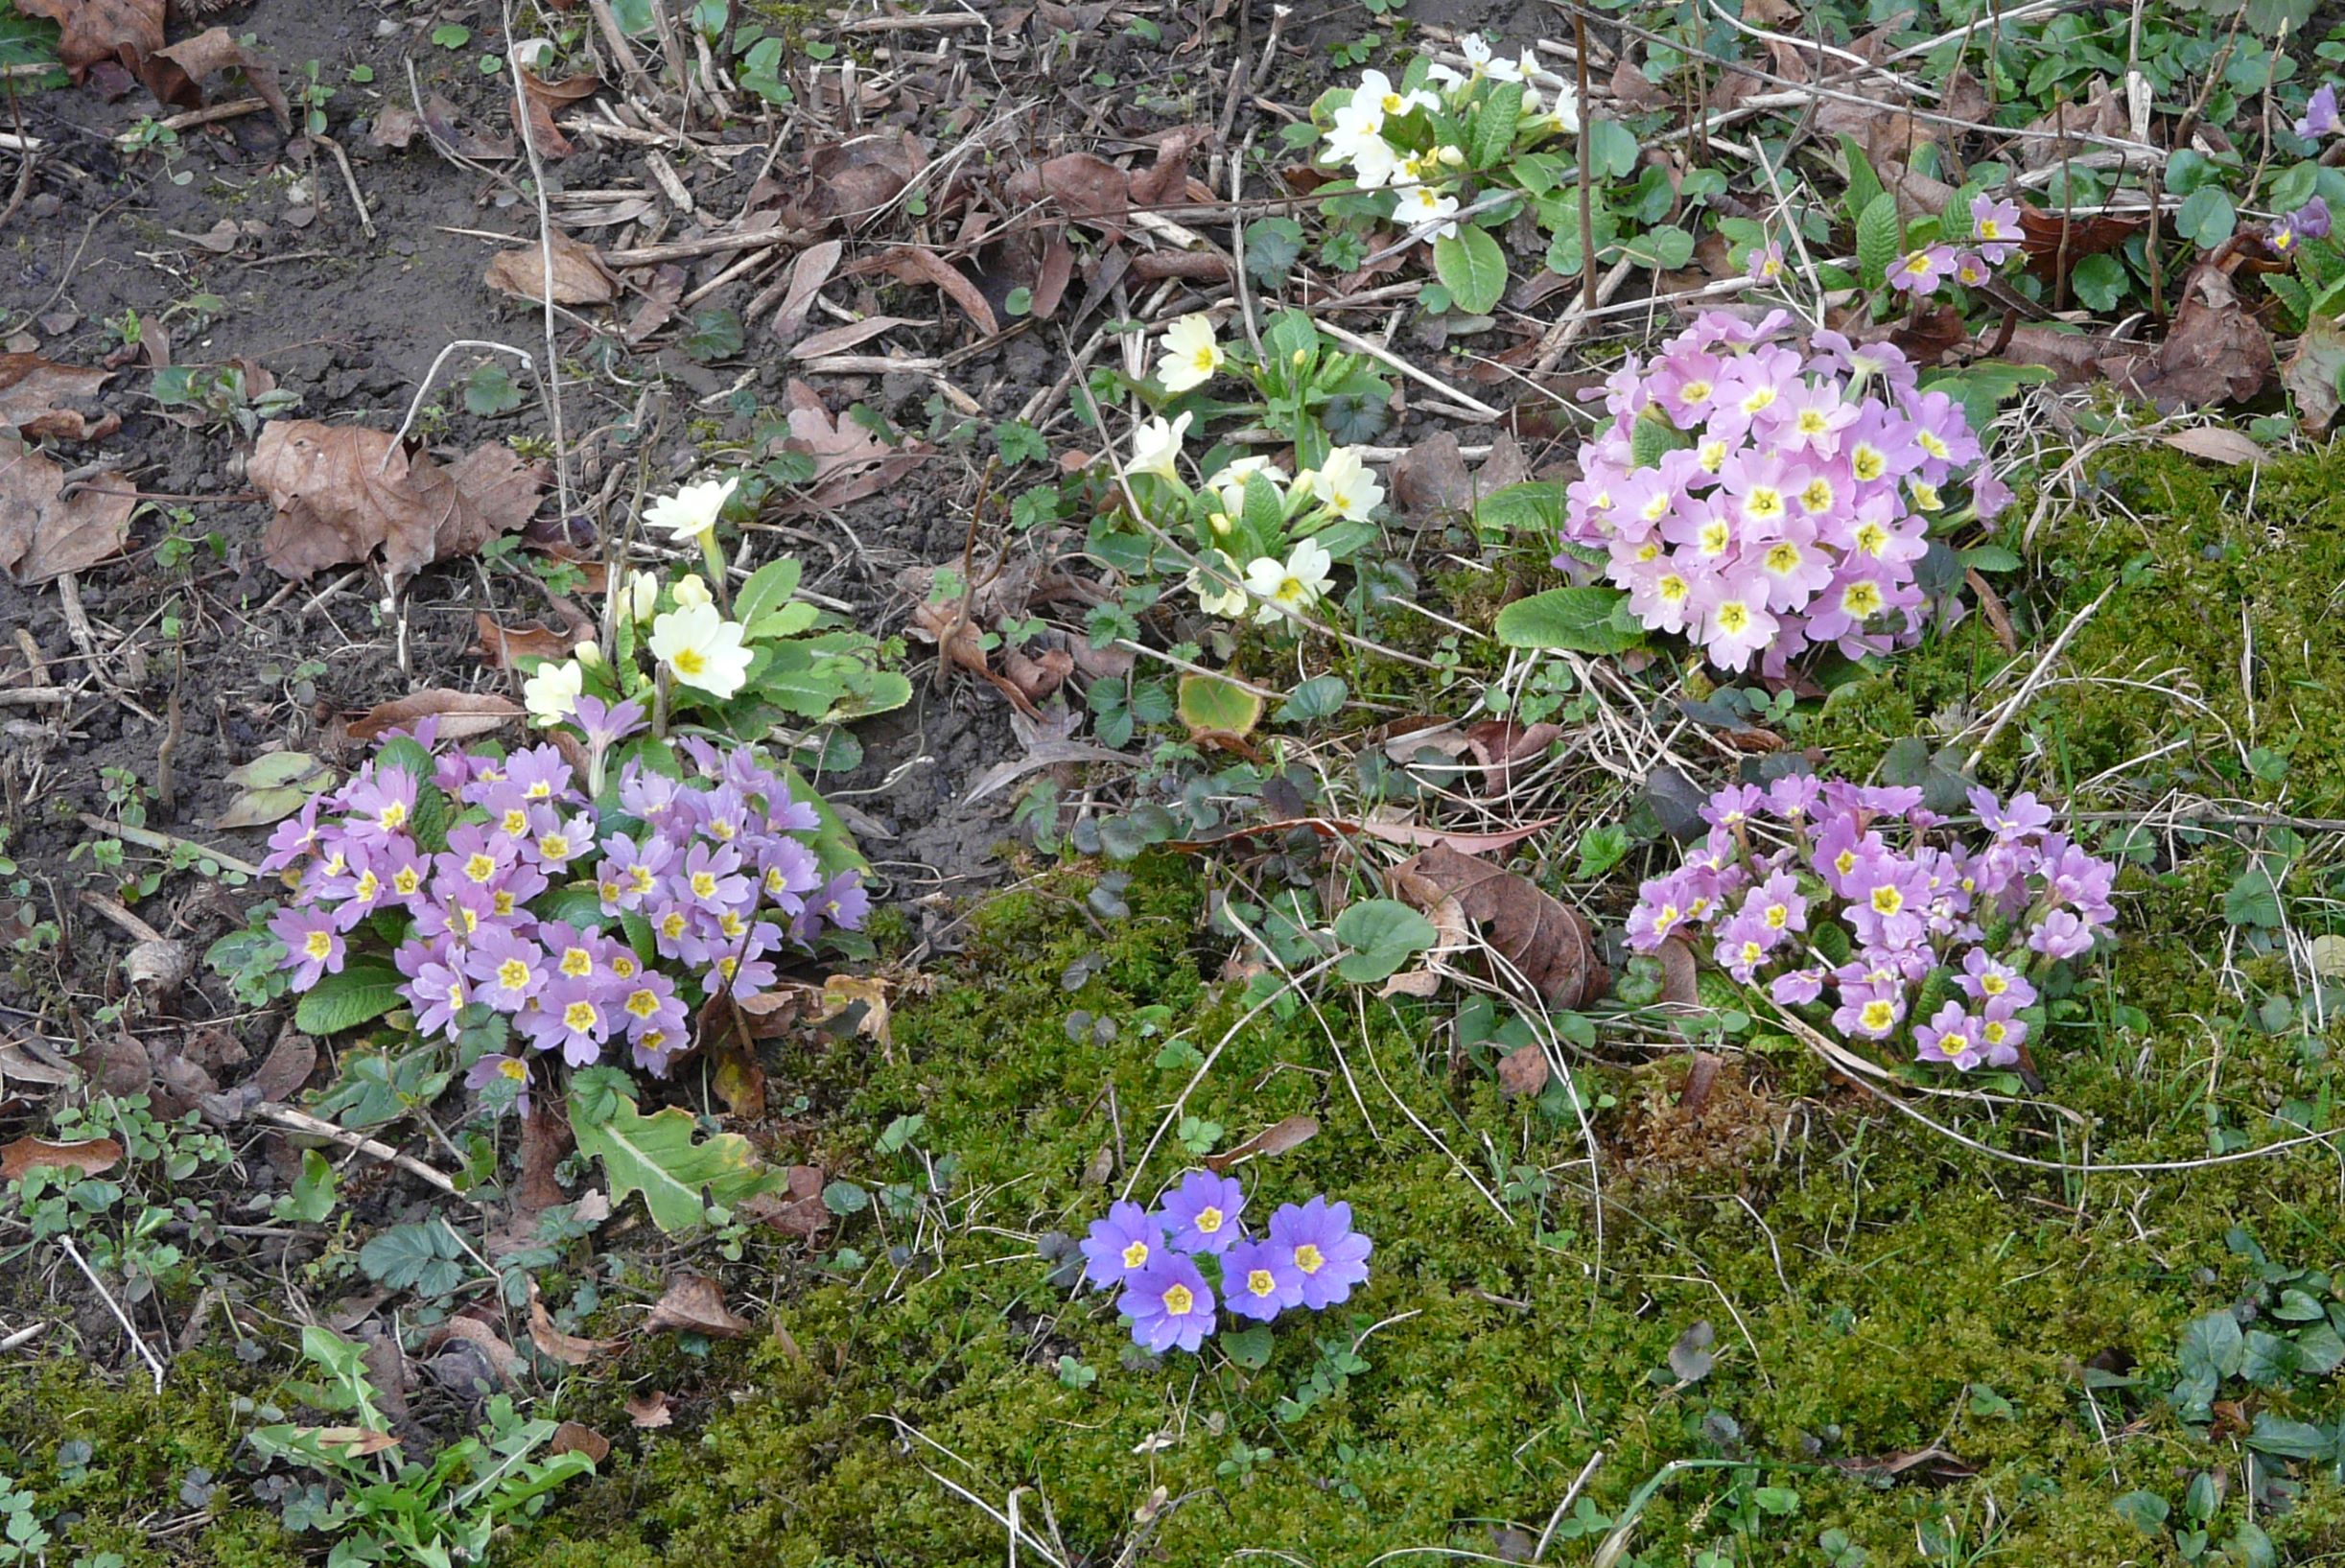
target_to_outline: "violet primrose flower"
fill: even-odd
[[[1324,1197],[1314,1197],[1305,1205],[1284,1205],[1272,1216],[1269,1229],[1271,1246],[1285,1251],[1292,1265],[1301,1275],[1301,1302],[1316,1311],[1347,1299],[1354,1286],[1366,1280],[1372,1242],[1351,1229],[1349,1205],[1340,1202],[1331,1204]]]
[[[1134,1341],[1154,1354],[1177,1347],[1193,1353],[1215,1328],[1215,1295],[1193,1261],[1185,1255],[1166,1253],[1157,1262],[1132,1273],[1118,1307],[1132,1317]]]
[[[2039,982],[2056,966],[2087,955],[2115,922],[2114,866],[2059,832],[2053,809],[2028,793],[2004,800],[1983,787],[1970,791],[1968,803],[1986,837],[1962,838],[1949,821],[1923,807],[1919,789],[1782,779],[1761,793],[1741,784],[1715,793],[1703,814],[1715,825],[1675,872],[1644,881],[1627,925],[1630,948],[1650,954],[1673,939],[1687,944],[1740,983],[1764,986],[1770,999],[1855,1041],[1889,1047],[1909,1041],[1915,1058],[1963,1070],[2014,1064],[2034,1024]],[[1921,1017],[1922,987],[1940,971],[1951,971],[1959,999],[1937,1001]]]
[[[1189,1253],[1222,1253],[1240,1237],[1238,1218],[1246,1201],[1243,1189],[1235,1180],[1197,1170],[1188,1174],[1175,1190],[1162,1201],[1161,1211],[1173,1249]]]
[[[557,749],[542,744],[502,759],[457,751],[433,759],[428,780],[378,757],[340,789],[316,797],[272,833],[269,865],[296,894],[270,923],[297,992],[342,969],[350,948],[386,914],[411,922],[411,934],[392,955],[419,1034],[459,1040],[491,1010],[506,1015],[525,1047],[560,1053],[573,1066],[599,1061],[624,1038],[637,1064],[663,1073],[690,1044],[692,1013],[717,988],[744,997],[778,984],[782,951],[866,913],[869,899],[853,872],[825,881],[812,850],[797,836],[816,825],[813,810],[744,747],[723,753],[703,743],[688,750],[701,776],[675,781],[628,762],[620,784],[621,809],[644,823],[637,832],[608,831]],[[578,720],[590,743],[607,750],[642,725],[639,706],[582,698]],[[548,893],[575,885],[593,889],[601,919],[541,920],[533,904]],[[640,916],[654,936],[644,953],[622,939],[619,916]],[[429,841],[418,840],[419,820],[443,823],[458,812],[474,813]],[[417,742],[429,747],[436,732],[419,726]],[[691,966],[662,972],[659,959]]]
[[[2326,83],[2313,92],[2308,102],[2306,115],[2296,122],[2293,129],[2298,136],[2310,141],[2336,133],[2345,123],[2340,121],[2335,83]]]

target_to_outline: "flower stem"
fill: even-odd
[[[729,619],[732,614],[726,558],[713,526],[699,534],[701,551],[720,611]]]

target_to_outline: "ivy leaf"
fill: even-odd
[[[2115,1510],[2122,1519],[2146,1533],[2154,1535],[2163,1534],[2170,1509],[2166,1500],[2151,1492],[2137,1490],[2119,1497],[2114,1504]]]
[[[403,978],[389,963],[379,959],[355,958],[348,961],[341,971],[324,975],[317,986],[302,995],[295,1011],[295,1025],[306,1033],[324,1037],[380,1018],[401,1002],[398,988]]]
[[[687,1111],[673,1106],[647,1117],[626,1101],[606,1102],[594,1108],[608,1112],[607,1119],[592,1120],[583,1115],[574,1096],[570,1117],[579,1152],[603,1163],[614,1205],[640,1191],[655,1224],[671,1234],[705,1224],[707,1201],[732,1208],[747,1198],[785,1185],[779,1175],[763,1165],[745,1137],[725,1133],[695,1142],[696,1121]]]
[[[1288,693],[1276,714],[1279,723],[1296,723],[1330,716],[1341,710],[1348,694],[1348,689],[1342,677],[1331,675],[1319,675],[1301,682]]]
[[[1625,242],[1621,248],[1623,255],[1642,266],[1662,270],[1683,268],[1690,260],[1695,247],[1694,236],[1684,228],[1675,225],[1660,225]]]
[[[1625,126],[1611,120],[1596,119],[1588,122],[1585,132],[1589,140],[1591,170],[1596,178],[1625,178],[1634,171],[1641,151],[1636,136]]]
[[[2124,268],[2117,258],[2106,253],[2098,253],[2081,258],[2071,271],[2071,285],[2079,302],[2097,312],[2107,312],[2114,308],[2124,293],[2127,277]]]
[[[2203,249],[2214,249],[2230,237],[2237,225],[2236,208],[2228,192],[2216,185],[2207,185],[2193,192],[2185,199],[2175,215],[2175,227],[2180,234],[2193,241]]]
[[[1184,674],[1179,680],[1178,708],[1181,719],[1194,739],[1209,733],[1243,737],[1259,722],[1263,710],[1263,699],[1234,683],[1218,676]]]
[[[1346,908],[1333,924],[1337,939],[1353,949],[1341,960],[1337,970],[1344,979],[1357,985],[1382,981],[1416,954],[1433,947],[1440,934],[1429,918],[1394,900],[1376,899],[1359,901]]]
[[[728,359],[740,353],[745,341],[743,325],[738,314],[729,308],[713,307],[695,313],[692,318],[692,330],[679,344],[685,355],[703,364]]]
[[[2253,1429],[2245,1439],[2248,1447],[2259,1452],[2295,1460],[2318,1460],[2328,1456],[2333,1446],[2331,1439],[2322,1429],[2310,1423],[2277,1416],[2265,1412],[2257,1416]]]
[[[1606,587],[1583,586],[1554,589],[1520,599],[1501,609],[1493,629],[1500,643],[1515,647],[1569,650],[1592,654],[1615,654],[1637,644],[1643,638],[1643,629],[1625,617],[1626,593]]]
[[[1468,315],[1483,315],[1494,308],[1502,296],[1507,283],[1506,259],[1496,240],[1486,230],[1468,225],[1461,228],[1455,236],[1437,238],[1434,246],[1435,270],[1442,283],[1449,289],[1456,308]]]
[[[1475,509],[1475,527],[1484,533],[1557,533],[1562,528],[1565,512],[1565,485],[1552,481],[1528,481],[1500,488],[1482,498]]]
[[[523,395],[502,364],[491,362],[476,367],[466,380],[462,400],[468,411],[479,417],[495,417],[517,410],[523,402]]]

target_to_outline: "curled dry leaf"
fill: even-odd
[[[487,612],[476,612],[476,642],[467,654],[501,670],[516,670],[521,660],[532,658],[567,659],[575,644],[591,634],[591,628],[574,635],[534,623],[510,627],[503,625]]]
[[[2199,458],[2234,465],[2259,463],[2265,455],[2263,446],[2240,431],[2221,426],[2200,426],[2164,432],[2158,438],[2166,445]]]
[[[2281,371],[2283,386],[2294,397],[2299,422],[2309,434],[2324,433],[2339,410],[2339,373],[2345,373],[2345,326],[2324,316],[2311,319]]]
[[[1455,897],[1464,914],[1484,925],[1491,948],[1505,961],[1497,977],[1509,985],[1527,984],[1552,1006],[1575,1009],[1601,993],[1609,979],[1596,953],[1589,925],[1583,918],[1520,876],[1441,844],[1407,860],[1399,868]],[[1400,881],[1404,893],[1416,883]]]
[[[0,434],[0,565],[19,585],[32,586],[93,566],[119,552],[128,534],[130,515],[137,502],[136,486],[121,472],[108,471],[85,480],[70,497],[59,497],[66,481],[63,468],[12,434]]]
[[[535,1282],[530,1281],[529,1332],[532,1345],[543,1354],[566,1366],[584,1367],[623,1349],[623,1341],[592,1339],[565,1333],[556,1326],[540,1298]]]
[[[90,65],[114,59],[127,47],[143,52],[158,51],[164,45],[166,0],[19,0],[18,12],[58,21],[63,30],[59,44],[59,59],[79,80]]]
[[[216,26],[178,43],[146,53],[127,46],[123,52],[125,60],[160,104],[187,111],[206,106],[202,80],[225,70],[240,70],[253,94],[266,104],[281,131],[290,132],[292,125],[288,102],[278,83],[274,63],[266,58],[246,51],[227,28]]]
[[[623,1408],[633,1426],[640,1430],[664,1428],[672,1424],[673,1416],[668,1406],[668,1397],[664,1391],[654,1391],[645,1394],[631,1395],[625,1400]]]
[[[316,1440],[320,1447],[339,1452],[344,1458],[365,1458],[400,1446],[402,1439],[388,1432],[354,1425],[337,1425],[297,1429]]]
[[[801,1239],[811,1240],[831,1224],[831,1214],[821,1196],[826,1180],[821,1167],[800,1164],[787,1167],[786,1192],[754,1194],[736,1208],[739,1217]]]
[[[1318,1119],[1308,1114],[1295,1114],[1260,1131],[1230,1149],[1205,1158],[1202,1163],[1218,1174],[1249,1159],[1276,1156],[1292,1150],[1315,1137],[1322,1129]]]
[[[992,337],[1000,330],[991,303],[973,280],[926,246],[901,246],[891,248],[880,259],[880,267],[902,282],[933,284],[969,316],[984,336]]]
[[[460,129],[461,113],[440,94],[433,93],[426,98],[423,107],[423,127],[442,148],[462,157],[489,161],[508,159],[515,156],[516,150],[511,136],[487,135]]]
[[[427,1353],[439,1350],[452,1340],[466,1343],[479,1350],[502,1382],[510,1387],[527,1369],[519,1352],[488,1323],[479,1319],[459,1314],[452,1318],[426,1339],[424,1347]]]
[[[349,724],[347,733],[355,740],[369,741],[393,729],[410,730],[426,717],[438,717],[441,740],[468,739],[484,735],[524,714],[524,708],[500,695],[434,689],[379,704]]]
[[[120,1162],[124,1147],[110,1136],[66,1143],[52,1142],[27,1136],[0,1148],[0,1181],[15,1182],[36,1167],[69,1170],[85,1177],[99,1175]]]
[[[804,249],[793,262],[788,282],[771,328],[775,338],[786,347],[805,331],[807,320],[823,287],[834,274],[843,256],[843,243],[837,240],[825,240]]]
[[[716,1282],[699,1274],[681,1272],[674,1275],[645,1323],[648,1331],[696,1332],[712,1338],[737,1338],[754,1332],[754,1324],[727,1309]]]
[[[1477,490],[1454,433],[1443,431],[1417,443],[1393,465],[1391,478],[1395,498],[1413,526],[1436,527],[1472,510]]]
[[[822,1016],[824,1022],[832,1022],[852,1016],[854,1032],[878,1041],[883,1048],[892,1047],[891,1018],[886,982],[880,979],[837,973],[826,978],[822,989],[825,1010]]]
[[[1563,734],[1560,725],[1543,721],[1524,726],[1512,719],[1490,719],[1469,725],[1464,733],[1468,749],[1485,769],[1486,792],[1501,796],[1511,793],[1517,765],[1536,762],[1543,757],[1549,745]]]
[[[368,129],[366,140],[368,145],[377,149],[401,150],[407,148],[422,128],[422,120],[413,109],[398,105],[386,103],[374,116]]]
[[[549,236],[551,260],[551,287],[553,302],[562,305],[604,305],[616,297],[617,282],[593,246],[555,230]],[[547,247],[531,245],[501,251],[490,260],[484,275],[485,283],[504,293],[532,302],[544,302],[546,291]]]
[[[2100,367],[2120,390],[2148,399],[2168,413],[2227,402],[2246,402],[2259,394],[2274,374],[2274,352],[2269,335],[2242,306],[2228,276],[2215,264],[2201,264],[2185,285],[2184,296],[2165,339],[2153,352],[2103,359]]]
[[[786,419],[790,433],[785,447],[813,457],[816,471],[806,501],[815,507],[832,507],[875,494],[896,483],[922,462],[930,448],[916,439],[892,447],[852,418],[833,418],[814,390],[804,382],[792,380],[786,388]]]
[[[1673,938],[1663,943],[1658,953],[1664,975],[1660,1000],[1670,1005],[1692,1008],[1700,1005],[1697,960],[1691,946],[1683,940]]]
[[[523,527],[534,511],[548,473],[545,464],[526,462],[501,444],[484,443],[450,468],[441,468],[425,451],[396,447],[388,433],[307,420],[275,421],[264,429],[246,469],[249,477],[270,498],[276,511],[262,540],[264,560],[279,573],[293,578],[380,556],[390,583],[400,586],[432,562],[472,554],[489,540]]]
[[[598,77],[589,71],[550,83],[525,68],[519,75],[520,92],[516,101],[516,128],[519,131],[525,117],[531,143],[541,156],[557,160],[569,157],[575,149],[553,121],[553,113],[590,96],[602,85]]]

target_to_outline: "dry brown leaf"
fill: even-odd
[[[558,1329],[545,1307],[533,1280],[530,1285],[529,1332],[532,1345],[550,1359],[571,1367],[584,1367],[615,1353],[623,1347],[623,1341],[594,1339],[571,1335]]]
[[[646,1322],[646,1330],[694,1332],[713,1338],[737,1338],[754,1332],[754,1324],[728,1310],[716,1282],[699,1274],[681,1272],[675,1275]]]
[[[123,1145],[109,1136],[59,1144],[27,1136],[0,1148],[0,1181],[15,1182],[37,1166],[74,1171],[85,1177],[98,1175],[117,1164],[123,1156]]]
[[[306,420],[275,421],[265,428],[246,468],[249,479],[269,495],[276,510],[263,540],[263,559],[283,576],[305,577],[320,570],[365,561],[379,552],[391,584],[401,585],[433,561],[472,554],[492,538],[523,527],[534,511],[547,471],[493,442],[474,451],[452,469],[441,469],[425,452],[394,448],[388,433]]]
[[[511,1386],[527,1369],[524,1359],[490,1324],[473,1317],[458,1315],[449,1320],[425,1340],[426,1353],[440,1349],[451,1340],[463,1341],[478,1348],[503,1383]]]
[[[892,1046],[891,1018],[886,981],[877,978],[835,973],[825,980],[822,991],[825,1007],[824,1021],[837,1018],[858,1005],[864,1009],[856,1021],[856,1032],[878,1041],[883,1048]]]
[[[71,366],[48,360],[35,353],[0,354],[0,423],[21,427],[60,410],[65,403],[92,398],[112,372],[104,368]]]
[[[1485,926],[1490,946],[1506,962],[1499,978],[1508,983],[1528,982],[1550,1005],[1574,1009],[1602,992],[1608,978],[1594,948],[1587,921],[1521,876],[1442,844],[1412,857],[1400,867],[1431,883],[1455,899],[1466,915]]]
[[[2225,427],[2202,426],[2163,432],[2158,438],[2165,444],[2196,457],[2234,465],[2259,463],[2265,455],[2263,447],[2242,432]]]
[[[1414,527],[1432,527],[1445,524],[1473,508],[1476,487],[1466,468],[1456,434],[1444,430],[1412,446],[1391,468],[1393,494]]]
[[[1673,938],[1663,943],[1658,953],[1663,974],[1660,1000],[1667,1004],[1689,1008],[1700,1006],[1697,961],[1692,947],[1682,939]]]
[[[2081,135],[2122,139],[2129,132],[2123,104],[2107,80],[2096,78],[2083,101],[2057,105],[2053,110],[2030,123],[2014,142],[2012,150],[2023,169],[2037,170],[2060,162],[2064,155],[2073,156],[2095,150],[2092,144],[2077,141]]]
[[[1247,825],[1210,839],[1167,841],[1166,848],[1191,851],[1233,837],[1278,834],[1301,828],[1329,838],[1361,835],[1416,848],[1439,847],[1468,855],[1510,847],[1556,824],[1560,818],[1545,818],[1498,832],[1479,833],[1427,828],[1405,822],[1353,821],[1327,818],[1301,817]]]
[[[369,146],[380,149],[402,150],[408,147],[422,128],[421,118],[413,109],[387,102],[374,116],[366,139]]]
[[[1252,1158],[1272,1157],[1290,1151],[1319,1135],[1322,1126],[1316,1118],[1307,1114],[1293,1115],[1258,1132],[1232,1148],[1205,1158],[1203,1162],[1210,1170],[1220,1173]]]
[[[902,282],[932,284],[948,295],[972,320],[983,335],[990,338],[998,332],[998,321],[989,301],[973,281],[926,246],[899,246],[883,253],[879,265]]]
[[[556,1169],[575,1145],[568,1115],[551,1095],[534,1095],[521,1120],[518,1176],[510,1196],[517,1212],[531,1217],[571,1201],[557,1178]]]
[[[1512,1096],[1525,1096],[1538,1093],[1545,1088],[1550,1076],[1550,1067],[1541,1045],[1533,1041],[1511,1050],[1498,1061],[1496,1072],[1502,1093]]]
[[[2207,408],[2224,402],[2246,402],[2259,394],[2274,374],[2274,352],[2269,335],[2242,307],[2228,278],[2217,268],[2202,264],[2193,274],[2165,340],[2152,352],[2103,359],[2100,367],[2120,390],[2148,399],[2166,412]]]
[[[895,199],[926,166],[926,145],[908,130],[888,130],[860,135],[818,147],[809,153],[807,166],[808,185],[785,209],[795,227],[818,231],[835,221],[851,227]]]
[[[176,44],[147,52],[126,46],[123,59],[152,94],[161,103],[174,108],[191,110],[206,106],[201,80],[225,70],[241,70],[251,92],[268,105],[281,131],[291,132],[289,105],[278,83],[274,63],[267,58],[248,52],[225,27],[215,27]]]
[[[19,0],[18,12],[58,21],[62,29],[58,57],[78,81],[91,64],[114,59],[125,46],[147,52],[158,50],[164,45],[166,0]]]
[[[804,249],[793,262],[788,284],[771,328],[776,339],[786,346],[804,332],[809,316],[822,288],[833,275],[843,256],[843,244],[838,240],[826,240]]]
[[[1072,249],[1063,228],[1053,231],[1045,247],[1043,262],[1032,293],[1032,314],[1038,318],[1046,320],[1054,318],[1065,293],[1072,278],[1074,260]]]
[[[109,411],[93,422],[78,411],[59,410],[40,414],[21,424],[18,431],[28,439],[61,441],[73,444],[83,444],[103,440],[114,434],[121,427],[121,415]]]
[[[589,71],[550,83],[525,68],[519,75],[520,89],[515,105],[517,132],[525,115],[531,143],[541,156],[557,160],[569,157],[575,149],[555,124],[553,113],[594,94],[601,85],[600,79]]]
[[[805,501],[814,507],[832,507],[878,493],[896,483],[924,460],[930,448],[924,442],[908,439],[900,446],[887,445],[856,420],[831,416],[818,394],[803,381],[791,381],[785,389],[788,435],[785,448],[810,456],[815,459],[815,478]]]
[[[523,714],[526,710],[504,696],[434,688],[379,704],[347,725],[350,737],[360,741],[370,741],[392,729],[410,730],[425,717],[439,718],[438,735],[442,740],[467,739],[490,733]]]
[[[672,1424],[673,1416],[668,1406],[668,1397],[664,1391],[655,1391],[647,1394],[631,1395],[624,1401],[623,1408],[633,1426],[640,1430],[664,1428]]]
[[[822,1168],[799,1163],[786,1169],[787,1192],[758,1194],[744,1200],[736,1209],[739,1217],[801,1239],[811,1240],[831,1224],[831,1215],[821,1197],[825,1182]]]
[[[1609,82],[1611,97],[1631,110],[1650,110],[1670,106],[1673,101],[1666,91],[1652,81],[1628,54],[1624,53],[1619,58]]]
[[[2280,373],[2283,386],[2294,398],[2300,425],[2310,434],[2318,435],[2325,432],[2339,411],[2338,376],[2345,368],[2345,327],[2327,317],[2312,318]]]
[[[581,637],[568,635],[537,623],[512,627],[503,626],[490,613],[476,612],[476,642],[466,654],[503,670],[516,669],[520,661],[528,658],[566,659]]]
[[[95,565],[119,551],[128,534],[130,514],[136,503],[136,488],[125,475],[111,470],[86,480],[70,498],[60,499],[66,472],[57,463],[10,433],[0,435],[0,565],[19,585],[32,586]]]
[[[2146,218],[2102,215],[2065,218],[2060,212],[2021,205],[2022,243],[2030,274],[2049,285],[2054,281],[2063,257],[2070,272],[2083,257],[2117,250],[2144,230]],[[2064,248],[2061,235],[2065,226],[2067,237]],[[1934,213],[1945,210],[1940,206],[1928,209]]]
[[[1549,745],[1563,733],[1560,726],[1543,721],[1525,726],[1510,719],[1482,720],[1466,728],[1464,734],[1467,747],[1484,768],[1486,792],[1501,796],[1512,792],[1516,764],[1542,759]]]
[[[545,1449],[550,1457],[577,1453],[585,1455],[593,1464],[598,1464],[608,1456],[611,1446],[610,1440],[595,1430],[574,1420],[562,1420]]]
[[[616,297],[617,282],[593,246],[557,231],[551,234],[552,302],[562,305],[595,305],[608,303]],[[491,287],[515,297],[542,304],[546,290],[547,248],[534,245],[500,251],[488,264],[483,280]]]
[[[791,358],[804,360],[843,353],[899,326],[926,324],[920,319],[889,316],[875,316],[812,334],[797,343],[790,351]]]
[[[621,330],[621,339],[631,346],[640,344],[668,323],[679,306],[686,289],[687,275],[683,268],[674,264],[662,264],[650,270],[647,282],[638,275],[638,286],[641,297]]]

